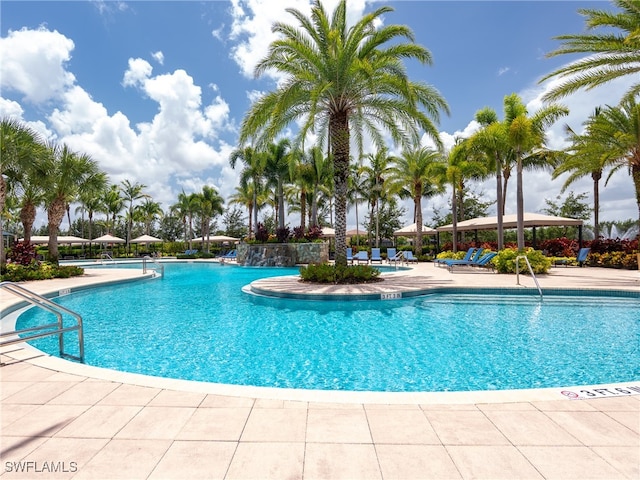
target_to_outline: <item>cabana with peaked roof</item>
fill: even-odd
[[[582,232],[583,220],[571,218],[546,215],[543,214],[524,212],[524,228],[533,228],[533,244],[536,245],[536,227],[561,226],[577,226],[579,233],[579,243],[582,247]],[[491,216],[489,217],[481,217],[458,222],[456,226],[457,231],[475,231],[477,240],[477,230],[490,230],[497,229],[497,216]],[[517,228],[517,214],[509,214],[503,216],[503,229],[509,229]],[[437,232],[453,232],[453,224],[437,227]]]
[[[394,236],[416,236],[418,231],[416,223],[414,223],[409,225],[395,231],[393,233]],[[438,230],[422,225],[422,235],[436,235]]]

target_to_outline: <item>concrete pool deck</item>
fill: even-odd
[[[1,420],[0,453],[2,478],[326,478],[330,479],[409,478],[585,478],[640,478],[640,394],[569,401],[556,389],[497,392],[466,392],[344,396],[327,392],[298,392],[186,382],[116,372],[60,360],[21,344],[3,348],[0,372]],[[521,286],[516,286],[514,276],[462,270],[451,273],[432,264],[421,264],[410,270],[388,275],[383,283],[354,287],[328,287],[335,293],[393,293],[415,288],[451,286],[517,288],[534,288],[531,277],[521,276]],[[539,279],[541,287],[640,291],[640,272],[591,268],[558,267]],[[54,292],[92,283],[141,278],[141,271],[109,268],[89,272],[82,278],[37,282],[25,285],[38,293]],[[324,287],[310,287],[291,281],[285,289],[304,289],[308,293],[332,294]],[[17,299],[0,290],[0,311],[4,311]]]

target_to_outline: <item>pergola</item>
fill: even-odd
[[[579,244],[581,248],[583,242],[582,233],[583,220],[577,219],[525,212],[524,215],[524,228],[533,228],[533,244],[536,245],[536,227],[561,226],[577,226],[579,234]],[[481,217],[458,222],[456,226],[457,231],[475,231],[477,240],[477,230],[493,230],[497,229],[497,216],[491,216],[489,217]],[[509,214],[503,216],[503,229],[509,229],[517,228],[517,214]],[[453,224],[437,227],[437,232],[453,232]]]

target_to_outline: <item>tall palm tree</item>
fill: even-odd
[[[506,189],[511,162],[508,157],[511,152],[508,146],[508,133],[505,124],[499,121],[496,112],[488,107],[476,112],[475,119],[483,127],[469,138],[469,153],[477,157],[484,158],[488,166],[493,166],[496,177],[497,228],[497,236],[498,250],[503,250],[504,240],[503,218],[505,211]]]
[[[271,29],[280,36],[270,46],[267,56],[256,65],[256,77],[271,69],[286,75],[275,90],[264,95],[254,103],[243,120],[240,136],[241,144],[252,138],[260,144],[267,144],[294,121],[300,125],[295,147],[302,145],[308,134],[314,132],[323,146],[328,141],[334,164],[336,251],[336,265],[346,265],[346,219],[351,133],[361,152],[365,131],[379,149],[385,144],[381,129],[388,131],[395,142],[405,145],[418,142],[422,129],[439,144],[438,132],[433,122],[438,120],[440,111],[449,111],[445,100],[433,87],[409,80],[403,63],[405,59],[431,64],[431,52],[413,42],[414,36],[409,27],[398,25],[379,25],[382,16],[393,10],[387,6],[365,15],[352,26],[348,26],[346,0],[341,0],[330,17],[319,0],[314,0],[309,18],[297,9],[287,9],[297,22],[297,26],[277,21]]]
[[[545,145],[545,130],[561,117],[569,113],[567,108],[556,104],[547,105],[530,116],[525,106],[517,94],[512,94],[505,97],[504,101],[505,115],[505,121],[508,131],[509,146],[513,153],[516,161],[517,169],[517,242],[519,250],[524,249],[524,206],[523,183],[523,165],[527,159],[544,159],[545,163],[554,163],[554,159],[559,158],[560,153],[547,149]]]
[[[255,192],[256,186],[255,184],[246,182],[242,183],[241,181],[240,185],[236,186],[235,193],[229,197],[229,204],[236,204],[244,206],[248,212],[248,236],[250,239],[254,231],[253,227],[254,225],[253,221],[254,215],[254,204],[256,207],[256,219],[257,217],[257,212],[263,205],[261,194]]]
[[[215,188],[210,186],[205,185],[200,193],[196,194],[198,199],[198,212],[201,222],[201,235],[203,238],[203,242],[205,251],[209,252],[210,242],[209,238],[210,232],[211,221],[216,214],[221,215],[223,212],[223,207],[224,201]]]
[[[268,147],[265,153],[264,174],[268,181],[275,185],[275,192],[277,200],[277,225],[280,230],[285,227],[284,184],[290,180],[290,168],[291,158],[289,152],[292,143],[287,139],[282,139],[276,143],[271,143]]]
[[[49,240],[48,247],[49,260],[58,263],[58,243],[57,239],[60,225],[67,210],[67,205],[77,199],[80,191],[95,188],[105,181],[105,174],[100,171],[97,163],[88,154],[80,154],[73,151],[66,145],[58,146],[53,144],[50,148],[50,154],[46,159],[46,187],[45,206],[47,211]]]
[[[367,179],[365,174],[364,167],[361,162],[351,164],[350,169],[351,169],[349,179],[348,197],[349,203],[355,207],[356,233],[356,240],[358,246],[360,241],[359,224],[359,216],[358,209],[359,203],[363,202],[367,200]]]
[[[115,234],[116,221],[119,214],[125,207],[125,201],[122,197],[120,188],[116,185],[111,185],[103,193],[102,201],[104,210],[103,211],[107,216],[106,228],[108,234]]]
[[[131,232],[133,223],[134,209],[134,202],[141,199],[148,198],[150,196],[142,191],[146,188],[146,185],[138,183],[131,183],[128,179],[121,182],[121,192],[125,201],[128,202],[127,219],[127,237],[126,239],[128,252],[130,250]]]
[[[5,262],[2,215],[4,211],[8,188],[7,181],[11,183],[23,174],[39,151],[43,150],[43,144],[36,132],[16,120],[9,118],[3,118],[0,122],[0,267],[4,266]]]
[[[178,196],[177,201],[178,202],[171,207],[171,211],[180,216],[183,223],[185,240],[188,244],[188,249],[192,250],[193,230],[193,219],[198,207],[199,200],[197,194],[187,194],[183,191]]]
[[[583,124],[585,130],[585,134],[577,134],[568,124],[565,128],[571,143],[567,150],[568,154],[553,172],[552,179],[566,173],[569,174],[561,190],[562,193],[575,181],[586,176],[591,176],[593,183],[594,238],[598,239],[600,235],[599,224],[599,209],[600,189],[599,185],[608,156],[608,151],[605,146],[597,142],[589,133],[593,129],[596,117],[600,114],[601,108],[597,107],[595,111]]]
[[[485,163],[477,161],[475,157],[469,153],[469,141],[459,139],[445,157],[441,165],[433,168],[434,173],[440,182],[452,185],[451,205],[452,203],[452,239],[453,251],[457,252],[457,221],[464,219],[464,213],[461,209],[464,205],[464,196],[466,189],[466,181],[472,179],[480,179],[486,177],[488,169]]]
[[[149,197],[144,198],[141,204],[137,206],[137,209],[140,213],[140,215],[145,226],[145,235],[151,235],[151,227],[156,220],[162,217],[164,213],[159,202],[155,202]]]
[[[375,217],[375,239],[376,247],[379,247],[380,237],[379,233],[380,229],[379,223],[380,219],[380,202],[386,198],[389,192],[389,187],[385,182],[391,173],[392,167],[392,158],[389,154],[387,149],[383,148],[374,154],[369,154],[364,157],[369,162],[362,165],[362,171],[365,176],[367,184],[368,198],[370,209],[370,217],[373,222]]]
[[[304,233],[306,226],[307,206],[314,190],[315,176],[315,170],[312,162],[313,158],[310,152],[305,154],[299,150],[292,151],[289,176],[294,182],[289,191],[288,196],[290,205],[297,203],[300,214],[300,227]]]
[[[640,93],[640,83],[638,79],[640,71],[640,4],[639,0],[611,0],[620,11],[614,12],[592,9],[578,9],[579,13],[586,17],[586,23],[589,31],[585,33],[564,35],[555,38],[565,43],[559,48],[547,55],[550,57],[567,54],[590,54],[589,56],[573,61],[542,78],[540,82],[556,77],[564,80],[544,96],[544,100],[556,100],[583,88],[588,90],[621,77],[631,77],[635,82],[624,95],[623,99],[629,100]],[[601,27],[602,32],[597,34],[590,31]]]
[[[91,256],[91,240],[93,237],[93,230],[94,214],[98,212],[106,212],[106,207],[104,201],[107,190],[107,181],[105,177],[104,184],[101,188],[89,189],[81,191],[78,198],[80,204],[78,208],[87,213],[88,225],[88,231],[87,236],[90,240],[89,245],[89,253]]]
[[[251,230],[251,219],[250,222],[250,236],[255,233],[257,226],[258,203],[257,200],[262,188],[262,179],[264,172],[264,166],[265,160],[264,156],[256,151],[253,147],[248,146],[243,148],[238,148],[231,153],[229,161],[231,166],[234,170],[239,159],[244,165],[240,178],[240,187],[249,189],[248,184],[252,183],[253,201],[251,210],[253,214],[253,230]]]
[[[401,197],[410,197],[414,203],[414,218],[417,228],[415,247],[415,255],[422,255],[423,228],[423,219],[421,202],[423,197],[431,196],[441,190],[441,185],[438,185],[438,166],[442,161],[442,154],[437,150],[427,147],[418,147],[411,150],[405,150],[400,157],[393,157],[390,180],[392,191],[399,193]]]
[[[638,224],[640,228],[640,106],[635,99],[624,100],[619,106],[607,106],[601,109],[600,114],[594,117],[586,134],[591,147],[602,152],[602,159],[605,167],[611,167],[609,177],[619,169],[628,168],[635,188],[638,211]]]

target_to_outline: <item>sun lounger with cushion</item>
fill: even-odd
[[[359,262],[357,263],[363,262],[368,263],[369,259],[369,257],[367,251],[359,251],[355,256],[354,254],[353,260]]]
[[[453,261],[448,264],[447,265],[451,273],[453,271],[453,267],[458,266],[483,267],[487,267],[491,266],[489,262],[497,255],[497,252],[489,252],[477,259],[466,261],[461,260],[457,261]]]
[[[376,262],[382,263],[382,259],[380,251],[380,248],[372,248],[371,251],[371,263]]]
[[[402,252],[404,259],[407,263],[413,262],[417,263],[418,261],[417,257],[414,256],[412,251],[408,250]]]
[[[469,248],[465,255],[462,259],[457,259],[458,260],[460,260],[469,261],[474,253],[476,249],[472,247],[473,248]],[[456,259],[446,258],[441,258],[439,259],[437,258],[433,260],[434,264],[440,266],[448,261],[455,260],[457,260]]]

